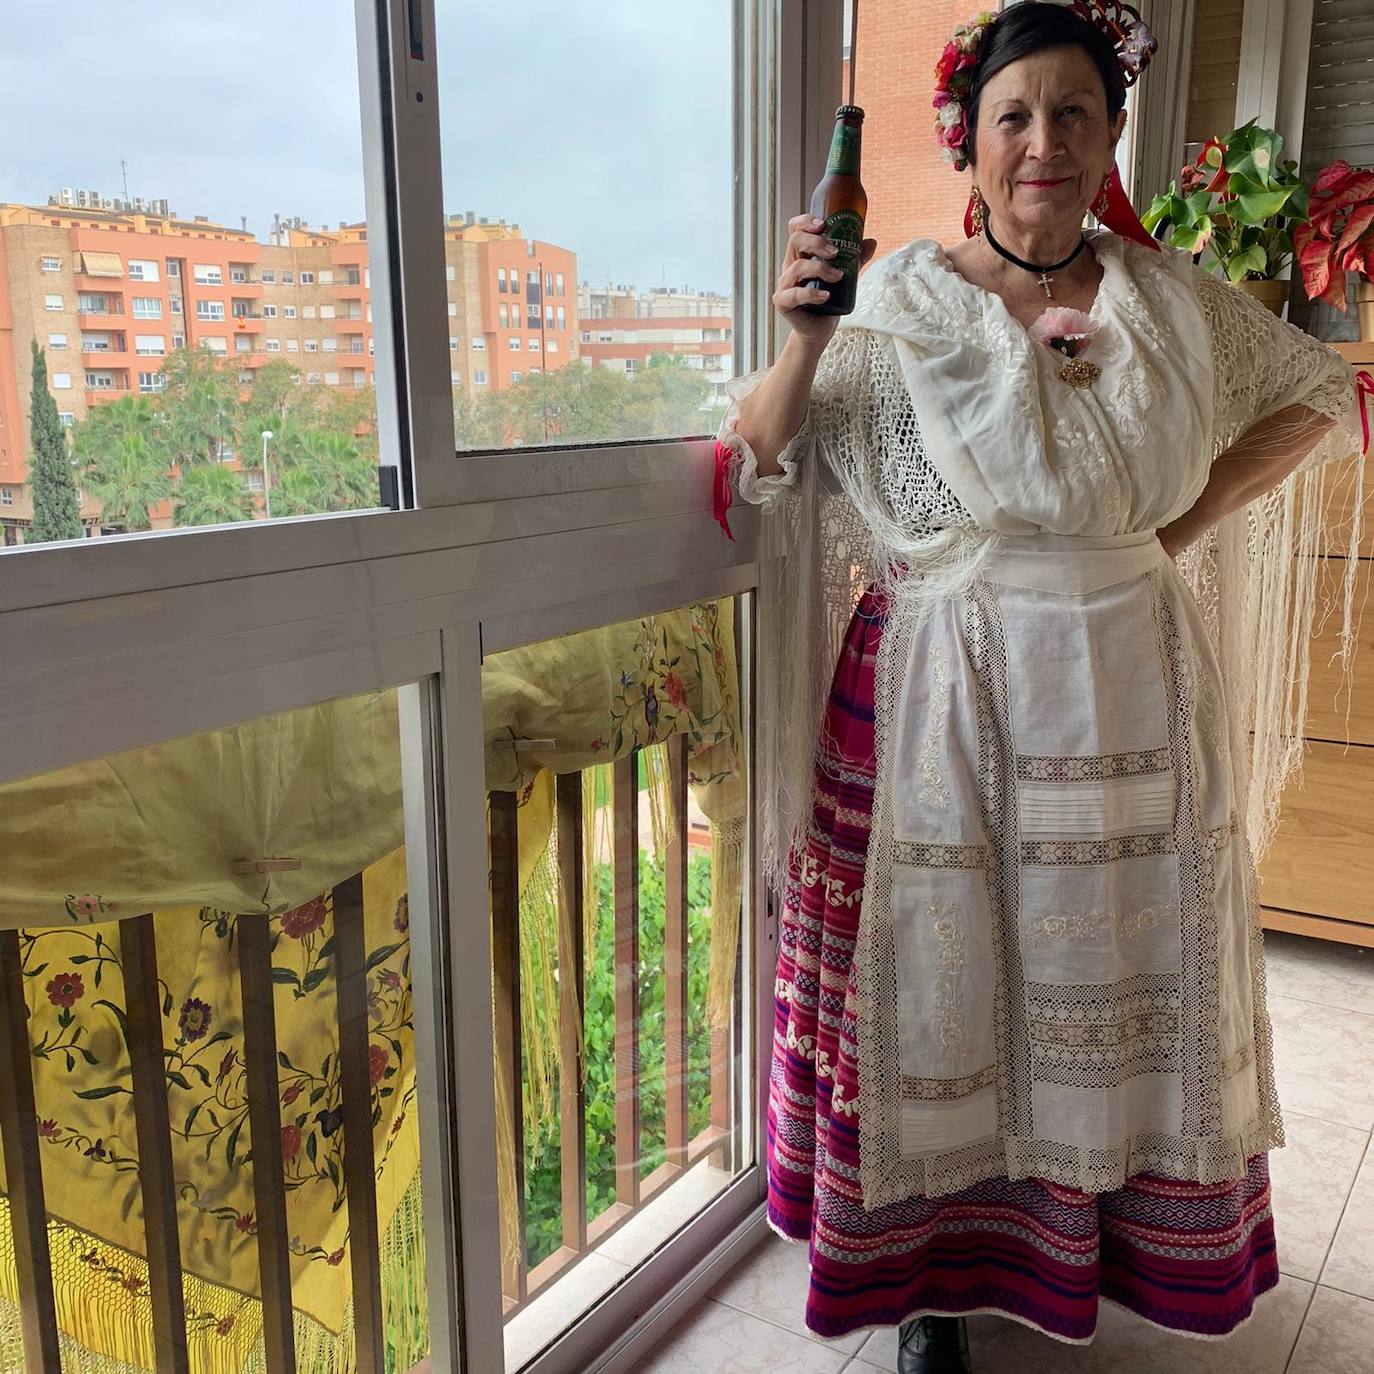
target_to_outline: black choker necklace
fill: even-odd
[[[984,225],[984,234],[990,246],[1003,258],[1024,270],[1038,275],[1040,284],[1047,298],[1052,298],[1051,289],[1052,278],[1049,274],[1057,272],[1071,264],[1087,246],[1087,239],[1081,237],[1078,245],[1071,254],[1060,262],[1042,267],[1025,261],[1010,252],[997,242],[991,231],[990,223],[985,216]]]

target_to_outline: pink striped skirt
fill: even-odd
[[[810,1279],[805,1318],[808,1328],[829,1338],[870,1326],[895,1325],[921,1313],[995,1312],[1025,1322],[1064,1342],[1091,1341],[1101,1296],[1117,1302],[1157,1325],[1195,1336],[1222,1337],[1247,1319],[1258,1297],[1279,1282],[1266,1155],[1253,1157],[1244,1180],[1205,1185],[1140,1174],[1115,1191],[1092,1194],[1037,1179],[992,1179],[949,1195],[864,1209],[858,1181],[858,1115],[830,1115],[832,1085],[838,1078],[856,1101],[856,1068],[841,1042],[853,1044],[856,1028],[852,966],[859,912],[824,903],[827,882],[799,882],[803,851],[793,849],[781,928],[768,1118],[769,1219],[784,1237],[809,1243]],[[817,768],[818,790],[812,832],[803,853],[818,872],[853,888],[863,883],[873,793],[875,662],[884,624],[883,603],[870,592],[852,618],[833,682]],[[842,1004],[820,985],[823,966],[849,988]],[[822,1050],[836,1078],[815,1074]],[[807,1058],[788,1047],[804,1039],[816,1052]]]

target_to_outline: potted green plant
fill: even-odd
[[[1321,171],[1312,187],[1309,221],[1294,232],[1295,253],[1306,294],[1313,301],[1320,300],[1343,312],[1347,308],[1346,273],[1356,271],[1361,279],[1356,295],[1361,339],[1374,343],[1374,170],[1353,168],[1343,160],[1336,160]]]
[[[1296,161],[1279,161],[1283,143],[1281,135],[1250,120],[1221,139],[1209,139],[1194,162],[1183,168],[1178,183],[1171,182],[1166,193],[1156,196],[1142,222],[1150,232],[1166,223],[1168,244],[1196,255],[1208,253],[1204,266],[1221,269],[1232,283],[1252,293],[1276,314],[1281,313],[1288,287],[1278,276],[1294,258],[1294,230],[1307,221],[1309,193],[1306,184],[1296,175]]]

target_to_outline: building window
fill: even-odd
[[[513,384],[519,383],[523,378],[523,373],[515,370],[511,375],[511,380]]]
[[[566,328],[565,307],[559,306],[556,311],[557,323],[557,327],[560,331]]]
[[[276,273],[275,269],[263,268],[260,271],[260,281],[264,284],[276,284]]]
[[[299,342],[295,339],[288,339],[286,343],[286,351],[289,353],[294,353],[299,351]]]
[[[166,276],[170,279],[179,279],[180,275],[180,264],[178,259],[169,258],[165,260]]]
[[[280,340],[273,338],[268,338],[264,340],[265,351],[269,353],[278,353],[280,350]]]
[[[332,270],[321,270],[318,275],[318,283],[324,285],[326,284],[333,285],[333,274]]]
[[[509,351],[518,352],[521,350],[521,342],[518,336],[511,336],[508,341]]]
[[[537,293],[538,279],[538,274],[534,269],[527,270],[526,277],[527,286],[535,287]]]
[[[579,335],[582,343],[591,343],[591,336],[590,332],[584,331]]]
[[[344,284],[354,286],[361,285],[361,275],[358,267],[354,266],[349,266],[345,268]]]
[[[527,327],[538,327],[540,316],[539,307],[537,303],[533,302],[529,302],[527,306]]]
[[[531,377],[540,375],[542,370],[540,367],[532,367],[528,370]]]
[[[52,312],[59,312],[64,309],[63,298],[60,294],[45,294],[45,310]]]
[[[6,506],[10,506],[14,505],[13,489],[9,487],[4,487],[0,489],[0,505]]]
[[[449,347],[450,351],[457,351],[459,344],[459,339],[454,336],[449,336]]]
[[[183,305],[182,298],[175,296],[169,297],[169,309],[171,314],[180,316],[183,312]]]
[[[89,372],[85,373],[85,384],[87,389],[94,390],[114,390],[114,378],[112,372]]]
[[[322,341],[322,351],[327,352],[335,352],[337,348],[337,339],[332,337],[326,338]]]
[[[473,351],[485,351],[485,340],[484,336],[473,336],[471,343]]]
[[[474,372],[474,384],[479,385],[487,385],[487,372],[480,370]]]
[[[253,349],[250,337],[245,335],[237,335],[235,338],[235,352],[241,354],[251,353]]]
[[[139,392],[149,394],[162,391],[164,386],[164,380],[162,374],[158,372],[139,372],[138,377]]]
[[[51,384],[54,389],[71,389],[71,378],[70,373],[62,372],[55,372],[51,374]]]
[[[281,275],[281,280],[282,284],[295,284],[295,274],[293,270],[282,270]]]
[[[186,345],[185,336],[182,334],[173,333],[172,338],[172,346],[173,350],[184,349]]]
[[[555,353],[559,351],[558,340],[552,338],[547,341],[547,352],[551,353]]]
[[[506,328],[508,324],[507,309],[507,305],[503,302],[498,304],[498,314],[499,324],[501,328]]]
[[[236,284],[247,284],[249,280],[248,272],[244,268],[231,267],[230,272],[230,282]]]
[[[316,318],[316,307],[312,305],[301,306],[301,317],[305,319],[312,319]]]
[[[161,335],[135,335],[136,354],[145,356],[166,354],[166,344],[165,337]]]
[[[600,343],[611,343],[613,340],[613,336],[609,333],[599,333],[597,341]]]
[[[545,321],[547,326],[552,327],[554,320],[554,308],[550,305],[545,305]]]
[[[48,345],[49,349],[66,349],[68,346],[68,339],[66,333],[50,333],[48,337]]]
[[[129,259],[127,265],[127,274],[129,279],[133,281],[155,282],[159,281],[159,271],[157,261]]]
[[[546,272],[545,277],[544,290],[546,295],[553,295],[553,274]]]
[[[59,423],[65,428],[70,428],[74,426],[75,422],[75,413],[68,411],[58,411]]]
[[[451,385],[456,386],[461,385],[461,373],[455,371],[451,371]]]
[[[61,260],[59,257],[50,255],[43,255],[40,260],[41,270],[47,273],[55,273],[61,271]],[[6,489],[6,494],[9,494],[8,489]]]
[[[313,353],[318,351],[318,341],[314,339],[308,339],[304,341],[304,351]]]
[[[447,305],[447,312],[450,317],[456,317],[457,312],[456,303],[450,301]]]
[[[452,264],[448,264],[445,269],[446,275],[446,280],[451,281],[455,281],[455,269]]]
[[[313,271],[300,271],[300,285],[307,285],[314,284],[315,280],[315,275]]]
[[[221,267],[214,265],[194,264],[194,280],[197,285],[207,285],[218,286],[223,284]]]
[[[540,345],[538,337],[530,337],[527,342],[527,347],[530,352],[540,352]]]
[[[318,384],[319,380],[319,374],[316,372],[308,372],[306,375],[307,384]]]
[[[245,489],[251,492],[261,492],[264,488],[264,482],[262,472],[250,470],[241,474],[244,483]]]
[[[262,318],[277,318],[278,310],[276,304],[264,303],[262,307]]]
[[[565,293],[565,287],[564,276],[561,272],[556,274],[556,294],[562,297]]]
[[[510,274],[510,291],[514,294],[519,294],[520,288],[520,281],[518,269],[511,269]]]
[[[498,291],[503,293],[507,291],[507,273],[503,266],[498,269]]]
[[[324,304],[319,307],[319,318],[324,319],[332,319],[336,317],[335,306],[331,304]]]
[[[197,318],[204,321],[212,321],[219,322],[225,319],[224,305],[222,301],[201,299],[197,303]]]
[[[291,319],[297,318],[297,308],[293,305],[286,305],[282,307],[282,314],[284,318]]]
[[[161,319],[163,314],[161,298],[137,297],[132,297],[132,312],[135,319]]]
[[[339,381],[339,376],[338,372],[328,371],[324,373],[324,380],[327,385],[332,385],[337,386]]]
[[[228,350],[227,341],[224,337],[217,336],[200,339],[200,346],[218,354],[227,354]]]

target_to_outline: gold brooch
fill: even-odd
[[[1097,365],[1079,357],[1070,359],[1058,373],[1059,379],[1078,389],[1089,389],[1101,374],[1101,370]]]

